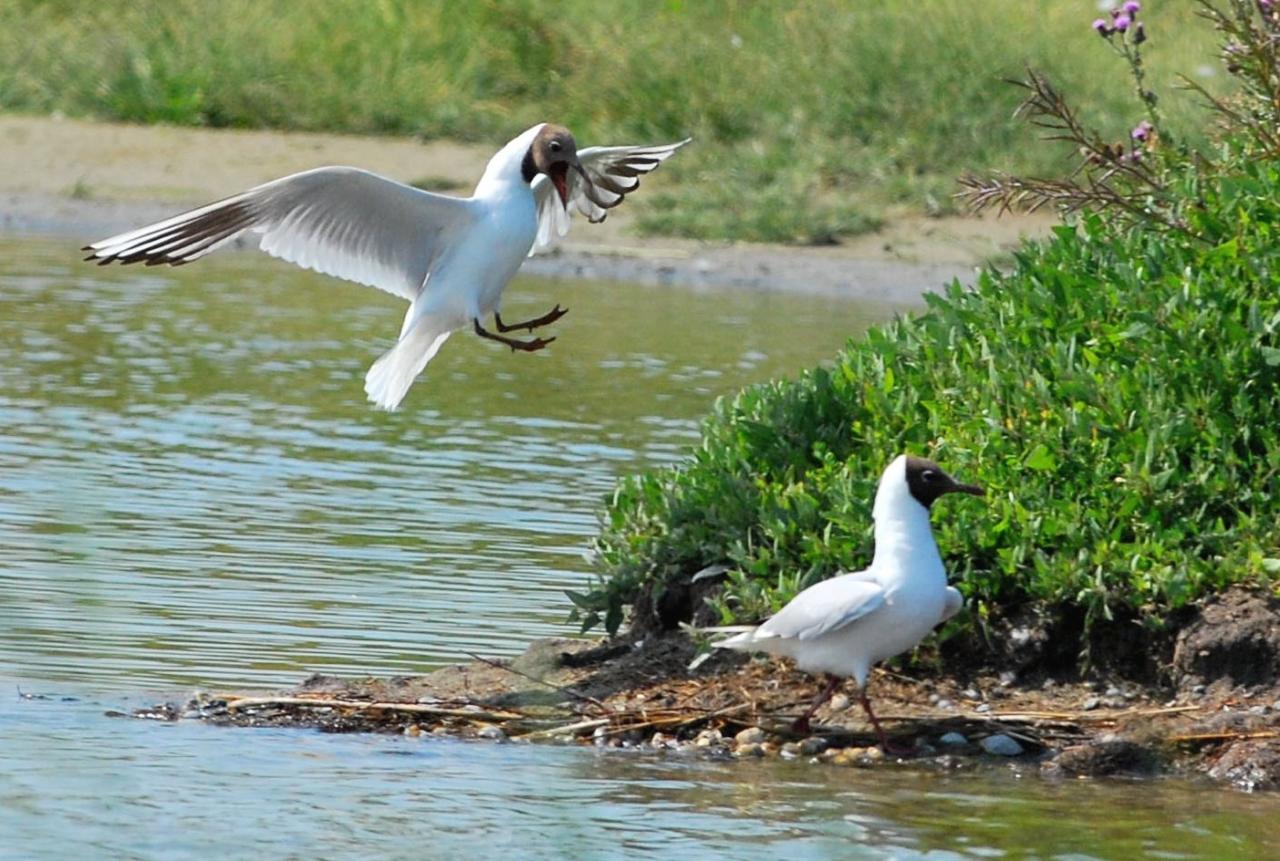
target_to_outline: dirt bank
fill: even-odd
[[[479,176],[494,146],[316,134],[139,126],[39,117],[0,116],[0,231],[62,235],[78,243],[155,220],[187,207],[217,199],[281,175],[326,164],[351,164],[447,193],[465,194]],[[893,218],[883,231],[850,239],[840,246],[815,248],[696,242],[638,236],[625,205],[600,226],[578,226],[558,253],[529,260],[524,271],[551,277],[586,277],[647,283],[799,291],[906,303],[954,278],[969,279],[976,264],[1009,251],[1023,235],[1043,235],[1054,221],[1050,218]],[[657,186],[666,180],[660,172],[645,183]]]
[[[1175,652],[1160,681],[1137,682],[1116,674],[1055,677],[1030,666],[1019,671],[1002,668],[1002,662],[876,672],[871,693],[893,742],[912,753],[885,757],[858,708],[851,685],[817,713],[812,734],[796,735],[789,725],[815,693],[815,681],[782,663],[721,653],[690,671],[696,645],[679,632],[634,643],[544,639],[512,661],[476,661],[418,677],[347,679],[315,675],[293,690],[270,694],[201,694],[186,704],[162,704],[135,713],[142,718],[199,721],[234,727],[286,726],[336,732],[377,732],[624,747],[728,758],[781,756],[837,766],[869,767],[897,762],[954,770],[998,763],[1047,777],[1174,774],[1200,775],[1248,790],[1280,789],[1280,682],[1274,674],[1258,676],[1280,658],[1280,600],[1239,589],[1194,610],[1171,639]]]

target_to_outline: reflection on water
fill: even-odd
[[[331,735],[287,730],[236,730],[102,718],[103,702],[23,701],[0,697],[0,739],[22,739],[38,726],[39,759],[0,742],[0,859],[128,858],[204,861],[210,858],[302,858],[452,859],[482,857],[517,859],[823,859],[1138,859],[1272,859],[1280,834],[1280,798],[1194,789],[1182,783],[1052,783],[1030,776],[925,773],[888,767],[868,771],[794,763],[711,763],[673,754],[382,736]]]
[[[1089,784],[768,763],[713,763],[632,752],[156,724],[103,717],[143,690],[290,684],[309,671],[396,673],[422,670],[472,651],[508,655],[533,637],[569,633],[561,590],[590,576],[584,554],[600,503],[619,474],[679,457],[716,395],[820,361],[884,310],[813,298],[523,280],[513,287],[511,315],[568,304],[551,351],[516,356],[461,333],[449,342],[394,416],[368,409],[361,388],[364,371],[399,329],[397,300],[246,255],[227,254],[181,270],[91,268],[62,244],[0,241],[0,859],[135,858],[468,858],[483,854],[514,859],[749,858],[1275,858],[1280,806],[1274,798],[1198,792],[1181,783]],[[50,699],[18,699],[14,684]]]
[[[304,671],[414,672],[474,652],[506,655],[536,636],[570,633],[562,590],[589,576],[585,552],[601,502],[619,474],[676,457],[717,395],[822,360],[881,310],[823,300],[598,284],[519,281],[512,287],[512,316],[559,302],[572,310],[554,329],[560,339],[544,354],[515,354],[461,332],[446,345],[398,414],[377,413],[363,401],[363,372],[397,333],[404,304],[377,291],[334,281],[251,255],[221,255],[184,269],[100,268],[80,263],[64,246],[9,244],[0,253],[0,613],[13,623],[0,629],[0,673],[128,690],[178,683],[264,685],[295,681]]]

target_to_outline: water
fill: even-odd
[[[774,763],[717,764],[635,753],[159,724],[108,718],[103,714],[195,688],[291,685],[310,672],[417,673],[475,652],[508,656],[534,637],[571,634],[562,591],[589,581],[586,552],[599,506],[618,475],[678,458],[717,395],[818,362],[888,309],[804,297],[522,280],[513,285],[508,316],[570,306],[550,351],[519,356],[461,333],[447,344],[397,415],[377,414],[363,403],[362,374],[399,328],[398,300],[246,255],[226,254],[184,269],[102,269],[79,263],[64,243],[0,240],[0,858],[454,858],[486,853],[522,858],[635,858],[651,850],[667,858],[1275,858],[1280,802],[1177,784],[1051,784],[1032,778],[827,769]],[[19,699],[16,686],[49,698]]]

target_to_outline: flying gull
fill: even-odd
[[[321,167],[278,179],[222,200],[86,246],[89,261],[180,265],[196,260],[248,232],[264,252],[311,270],[385,290],[410,302],[397,343],[371,366],[364,381],[369,400],[388,411],[397,408],[414,380],[453,331],[470,325],[479,336],[521,351],[539,351],[556,338],[515,339],[506,333],[546,326],[567,313],[558,305],[542,316],[514,323],[504,322],[499,311],[502,292],[527,255],[551,246],[568,231],[573,208],[595,223],[639,186],[639,177],[650,172],[689,141],[653,146],[591,147],[578,151],[574,136],[564,127],[542,122],[519,135],[493,155],[471,197],[460,198],[423,191],[355,167]],[[494,332],[482,322],[492,313]]]

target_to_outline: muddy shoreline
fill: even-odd
[[[0,232],[67,240],[69,257],[89,241],[156,220],[286,174],[326,164],[351,164],[451,194],[466,194],[480,174],[493,147],[452,142],[319,134],[140,126],[49,117],[0,115]],[[921,295],[955,279],[971,282],[978,264],[1008,253],[1023,237],[1044,235],[1056,221],[1048,216],[989,218],[959,217],[929,218],[907,212],[892,214],[882,231],[845,239],[840,245],[817,247],[701,242],[639,235],[634,226],[634,212],[623,206],[600,225],[578,224],[557,252],[530,259],[522,271],[535,276],[688,286],[693,288],[769,290],[834,296],[904,305],[919,303]],[[654,188],[671,179],[659,172],[645,182]]]
[[[780,757],[839,767],[1007,768],[1048,778],[1175,775],[1202,778],[1248,791],[1280,789],[1280,687],[1272,666],[1280,657],[1280,599],[1236,589],[1197,608],[1170,641],[1173,651],[1161,680],[1141,682],[1110,672],[1054,677],[1030,665],[1019,672],[994,665],[952,666],[944,659],[903,670],[876,670],[870,691],[893,744],[909,752],[885,755],[858,706],[852,683],[816,714],[811,734],[797,735],[789,726],[816,691],[814,680],[780,662],[721,653],[690,671],[698,647],[681,632],[632,641],[542,640],[511,661],[482,659],[413,677],[349,678],[314,675],[294,689],[272,693],[200,693],[187,702],[160,704],[134,712],[135,717],[170,721],[194,720],[225,727],[272,727],[582,745],[731,759]]]

